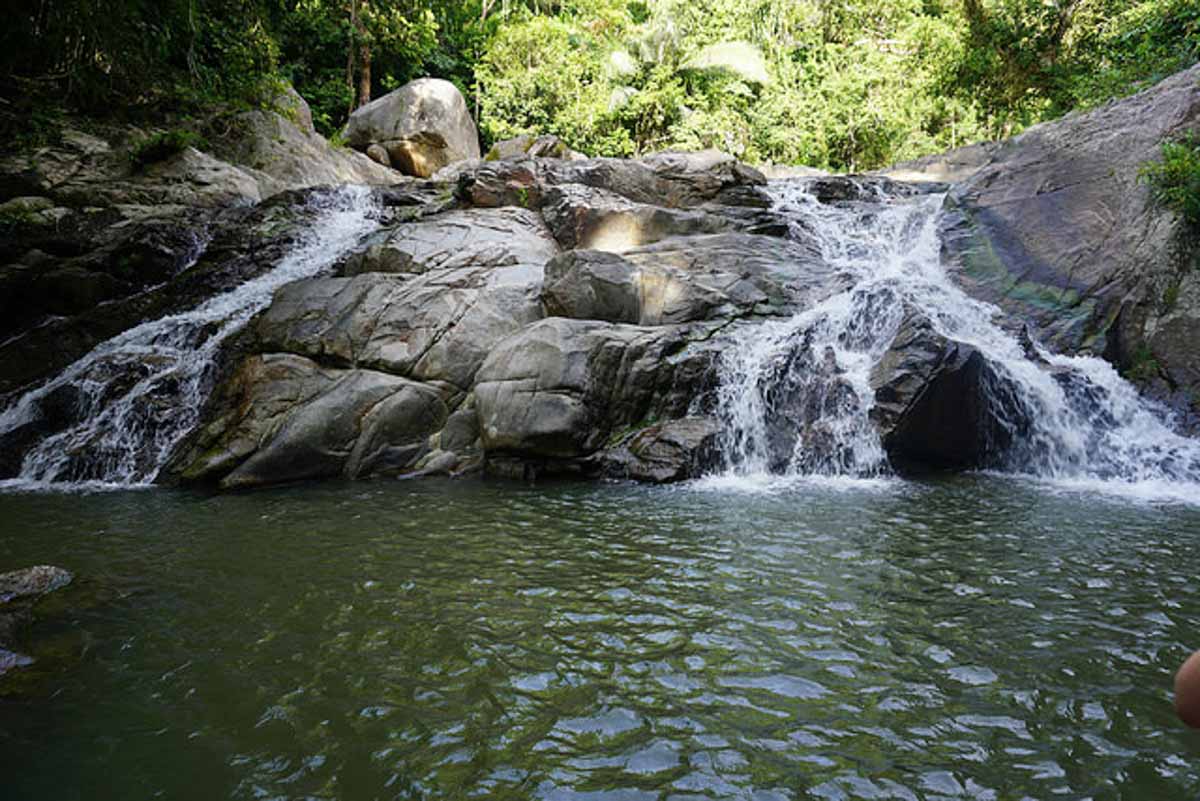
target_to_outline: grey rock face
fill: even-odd
[[[688,331],[680,328],[650,328],[551,317],[528,327],[494,347],[479,370],[475,388],[483,446],[489,451],[572,460],[593,454],[615,432],[655,415],[678,416],[685,412],[693,389],[679,365],[687,360]]]
[[[222,475],[221,486],[232,488],[337,476],[356,477],[382,472],[403,472],[428,452],[428,438],[442,427],[448,414],[444,394],[436,388],[375,371],[326,369],[303,357],[281,354],[249,357],[226,387],[225,418],[211,422],[197,443],[182,476],[195,481]]]
[[[715,441],[712,419],[695,417],[710,405],[723,328],[790,313],[845,289],[848,280],[823,261],[817,242],[796,231],[788,237],[758,234],[768,204],[761,176],[718,154],[662,154],[641,162],[523,158],[468,168],[458,186],[459,209],[439,206],[420,192],[390,190],[395,207],[426,209],[385,226],[340,266],[340,274],[285,286],[251,328],[252,355],[225,385],[204,433],[176,468],[181,478],[243,486],[320,475],[459,473],[486,461],[488,472],[519,475],[560,472],[665,481],[693,476],[710,464]],[[354,454],[368,433],[343,423],[387,397],[415,397],[416,386],[439,392],[443,409],[421,417],[413,436],[390,436],[392,456],[362,468]],[[642,233],[617,252],[579,248],[613,223],[635,222]],[[403,394],[381,376],[410,382]],[[407,415],[427,406],[406,400]]]
[[[371,273],[349,278],[321,278],[294,284],[282,290],[255,328],[264,350],[299,353],[326,363],[362,366],[424,381],[441,381],[467,391],[481,362],[495,342],[542,316],[540,304],[527,286],[519,283],[507,285],[471,271],[436,271],[409,281],[400,276]]]
[[[716,420],[706,417],[689,417],[650,426],[628,437],[617,445],[605,451],[600,460],[604,474],[613,477],[655,483],[667,483],[697,478],[718,467],[720,459],[717,444],[721,428]]]
[[[229,123],[236,127],[234,134],[226,137],[210,136],[216,156],[236,165],[255,180],[260,196],[267,197],[288,189],[345,183],[384,184],[395,182],[401,177],[386,164],[377,163],[366,155],[353,150],[333,147],[321,136],[310,130],[305,130],[279,114],[270,111],[254,110],[240,113]]]
[[[349,260],[344,270],[348,274],[375,272],[418,274],[438,269],[510,267],[520,265],[539,267],[559,251],[557,246],[538,213],[518,208],[456,210],[382,231],[368,240],[366,248],[356,257]]]
[[[1155,205],[1138,175],[1141,164],[1158,158],[1161,142],[1200,128],[1200,69],[1198,65],[1130,98],[1033,128],[994,149],[989,162],[948,196],[944,241],[945,261],[968,292],[998,304],[1016,324],[1029,323],[1038,338],[1058,351],[1101,353],[1119,367],[1161,384],[1164,394],[1177,391],[1192,397],[1192,412],[1200,408],[1200,373],[1197,369],[1194,344],[1200,333],[1200,306],[1196,306],[1191,251],[1185,244],[1181,220]]]
[[[594,251],[570,251],[547,263],[544,297],[548,312],[562,316],[650,325],[664,325],[755,313],[766,315],[777,314],[822,300],[845,288],[845,281],[824,263],[815,250],[798,243],[742,234],[674,238],[619,255]]]
[[[619,252],[674,236],[722,232],[735,228],[733,221],[702,211],[686,211],[663,208],[655,205],[633,202],[612,191],[577,184],[548,187],[543,198],[542,213],[559,243],[566,249],[581,248]]]
[[[451,163],[480,156],[478,134],[464,98],[453,84],[440,79],[423,78],[414,81],[358,109],[351,115],[348,127],[348,141],[354,147],[364,150],[375,143],[386,149],[392,164],[406,174],[426,178]]]
[[[540,209],[548,187],[574,184],[608,191],[630,201],[673,209],[689,209],[712,203],[733,207],[768,208],[771,202],[762,190],[767,180],[762,174],[724,154],[708,151],[700,153],[667,153],[650,156],[638,161],[600,158],[577,161],[543,159],[485,162],[459,176],[460,193],[475,206],[486,207],[509,205]]]

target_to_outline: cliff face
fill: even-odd
[[[1143,163],[1159,158],[1161,143],[1200,129],[1200,69],[1197,65],[1137,95],[1086,113],[1039,125],[991,150],[987,163],[956,186],[947,198],[943,234],[946,264],[969,293],[1000,306],[1014,325],[1028,324],[1035,337],[1054,350],[1068,354],[1090,352],[1104,357],[1155,395],[1172,403],[1195,427],[1200,405],[1200,265],[1194,239],[1175,215],[1155,205],[1138,171]]]

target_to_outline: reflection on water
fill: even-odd
[[[1200,612],[1196,573],[1200,510],[1128,505],[988,476],[941,483],[801,484],[750,494],[705,484],[676,488],[423,482],[312,486],[217,498],[162,491],[74,496],[0,494],[0,569],[43,561],[62,564],[82,579],[47,605],[31,646],[39,664],[0,688],[0,769],[9,799],[185,798],[498,799],[1186,799],[1200,795],[1200,742],[1172,718],[1170,673],[1196,642]]]

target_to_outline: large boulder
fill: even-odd
[[[549,313],[579,319],[595,319],[644,325],[662,325],[753,314],[761,316],[782,315],[816,303],[847,288],[847,278],[823,261],[815,242],[732,233],[671,238],[619,254],[582,250],[570,251],[548,262],[543,296]]]
[[[510,205],[541,209],[550,188],[574,184],[605,190],[633,202],[673,209],[689,209],[714,205],[726,209],[768,209],[772,203],[765,191],[766,178],[755,169],[742,164],[733,157],[715,150],[691,153],[667,152],[648,156],[638,160],[603,158],[569,161],[558,159],[531,159],[482,162],[465,171],[458,177],[460,194],[473,205],[487,207]]]
[[[909,308],[891,344],[870,373],[875,403],[870,414],[893,465],[900,469],[961,469],[1002,467],[1012,447],[1030,427],[1030,413],[1013,390],[1013,381],[1002,368],[973,346],[944,337],[924,314]]]
[[[626,437],[605,451],[599,461],[604,474],[611,477],[655,483],[668,483],[697,478],[718,467],[720,462],[718,444],[721,428],[718,421],[710,417],[687,417],[649,426]]]
[[[1200,411],[1200,363],[1194,343],[1200,338],[1200,272],[1183,220],[1155,203],[1140,176],[1141,165],[1159,158],[1161,143],[1200,130],[1200,64],[1130,98],[1032,128],[989,153],[990,161],[949,194],[943,232],[945,259],[954,276],[969,293],[1000,305],[1014,326],[1029,324],[1038,339],[1059,352],[1101,354],[1132,376]]]
[[[698,389],[697,380],[704,372],[695,368],[695,359],[705,357],[689,349],[690,330],[683,327],[651,328],[549,317],[498,343],[479,370],[475,389],[483,445],[489,452],[555,460],[574,460],[594,455],[616,434],[646,426],[655,418],[683,417]]]
[[[429,438],[443,427],[449,412],[444,393],[437,388],[374,371],[327,369],[299,356],[283,354],[249,357],[225,388],[224,415],[210,423],[195,441],[179,473],[185,480],[219,480],[224,488],[238,488],[334,476],[356,477],[380,473],[400,473],[414,466],[429,450]]]
[[[369,368],[422,381],[442,382],[465,392],[470,389],[477,369],[495,343],[544,315],[537,294],[541,281],[541,264],[499,268],[433,270],[417,277],[373,272],[350,277],[317,278],[292,284],[281,290],[255,327],[262,350],[298,353],[325,363]]]
[[[453,210],[427,219],[401,224],[382,230],[368,239],[363,250],[345,262],[344,271],[348,274],[367,272],[384,272],[416,275],[438,269],[510,267],[520,265],[539,266],[558,253],[559,249],[539,215],[526,209],[514,208]]]
[[[347,139],[351,146],[363,150],[374,144],[380,144],[387,152],[392,165],[409,175],[426,178],[453,162],[480,157],[478,133],[464,98],[453,84],[442,79],[423,78],[411,82],[359,108],[350,116]]]
[[[677,210],[646,203],[637,203],[609,190],[578,184],[564,184],[547,188],[541,211],[559,243],[566,249],[582,248],[620,252],[672,236],[721,232],[734,229],[735,225],[731,219],[700,210]]]

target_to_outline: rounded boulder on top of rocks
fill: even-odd
[[[479,137],[465,100],[453,83],[441,79],[423,78],[411,82],[361,107],[352,114],[348,123],[347,140],[352,147],[364,151],[377,144],[386,151],[392,166],[408,175],[427,178],[451,163],[480,157]]]

